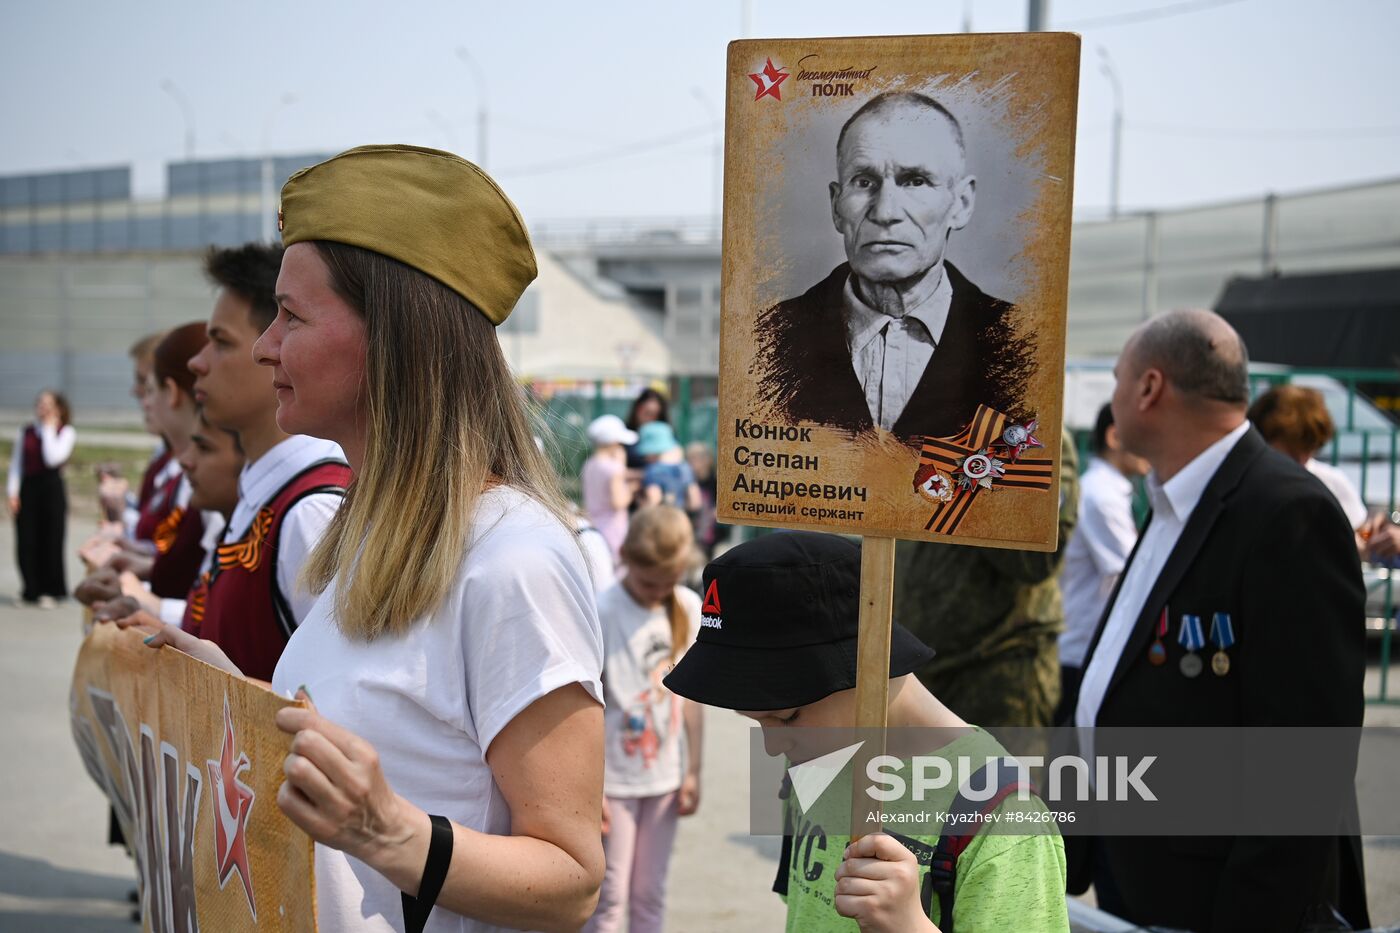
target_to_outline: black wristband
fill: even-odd
[[[453,848],[453,832],[451,824],[445,817],[430,815],[431,835],[427,857],[417,897],[412,897],[401,891],[402,905],[406,933],[422,933],[445,880],[451,860]]]

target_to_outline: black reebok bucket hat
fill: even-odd
[[[764,535],[730,550],[706,566],[701,626],[697,640],[663,682],[673,693],[706,705],[746,711],[782,710],[810,703],[856,685],[860,565],[860,544],[835,535],[806,532],[783,532]],[[930,662],[935,652],[896,622],[892,629],[890,677],[903,676]]]

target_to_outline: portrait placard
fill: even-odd
[[[1038,550],[1056,547],[1072,181],[1080,42],[1073,34],[1018,34],[736,41],[729,46],[721,337],[718,519],[722,521]]]

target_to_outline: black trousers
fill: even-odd
[[[32,602],[43,596],[62,598],[67,596],[64,551],[67,510],[66,488],[61,475],[55,470],[22,479],[20,491],[20,510],[16,518],[16,553],[22,585],[22,599]]]

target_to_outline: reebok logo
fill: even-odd
[[[808,812],[862,746],[862,741],[789,768],[788,772],[794,792],[803,811]]]
[[[706,591],[702,606],[701,626],[716,629],[722,629],[721,605],[718,590],[718,580],[712,580]]]
[[[702,607],[702,613],[709,615],[720,615],[722,611],[721,608],[718,590],[718,581],[713,579],[706,591]]]

